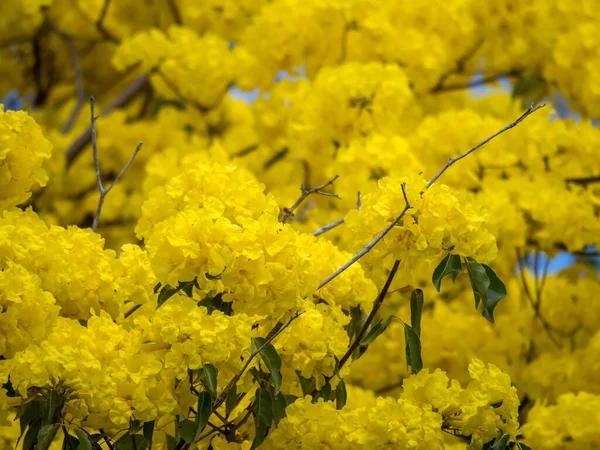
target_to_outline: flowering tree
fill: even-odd
[[[552,273],[548,263],[560,250],[584,254],[600,237],[600,132],[591,119],[600,117],[600,21],[596,1],[546,1],[272,0],[6,0],[0,3],[0,96],[17,89],[27,112],[0,106],[0,439],[4,448],[86,450],[310,448],[478,449],[580,449],[600,446],[600,306],[597,274],[585,263]],[[510,80],[510,89],[475,97],[471,89],[501,80]],[[563,119],[559,99],[581,118]]]

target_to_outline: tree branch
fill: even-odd
[[[402,188],[406,204],[402,212],[373,240],[339,269],[320,284],[318,289],[322,288],[370,251],[397,223],[404,215],[408,209],[412,208],[407,199],[405,189],[405,183],[403,183]],[[456,162],[464,158],[499,135],[514,127],[536,111],[545,106],[545,104],[536,106],[532,106],[516,120],[458,157],[450,159],[446,164],[427,184],[421,193],[421,197],[427,189],[435,182],[436,182],[443,173]]]
[[[600,182],[600,175],[596,175],[596,176],[585,177],[581,178],[571,178],[565,179],[565,182],[583,185],[585,187],[589,184],[593,183]]]
[[[334,181],[338,178],[337,174],[333,179],[319,186],[307,189],[304,185],[301,186],[301,190],[302,194],[298,199],[291,207],[287,208],[288,207],[283,208],[284,213],[280,221],[281,223],[285,223],[290,217],[294,215],[294,212],[303,201],[311,194],[316,193],[321,195],[334,197],[339,198],[337,194],[323,191],[323,189],[330,185],[333,185]]]
[[[437,86],[430,92],[433,94],[444,92],[448,92],[452,91],[469,89],[485,85],[496,81],[501,78],[506,77],[512,77],[520,75],[523,71],[520,69],[514,69],[512,71],[484,76],[464,83],[460,83],[448,84],[441,86]]]
[[[278,336],[296,319],[306,312],[302,310],[294,313],[286,323],[281,326],[277,332],[273,333],[269,333],[268,337],[265,339],[265,343],[257,349],[252,351],[241,370],[235,375],[217,398],[213,404],[213,411],[219,408],[222,403],[224,402],[228,395],[230,390],[236,385],[239,380],[254,358],[269,344]]]
[[[338,369],[341,370],[344,365],[352,355],[361,342],[374,319],[383,302],[398,269],[400,264],[400,260],[396,260],[382,289],[375,300],[373,307],[362,328],[356,336],[355,340],[350,346],[339,362]]]
[[[104,0],[104,2],[99,16],[94,25],[100,34],[108,40],[114,43],[119,43],[119,40],[115,37],[105,28],[104,23],[106,16],[111,0]]]
[[[331,223],[326,225],[312,233],[315,237],[325,233],[326,232],[331,230],[344,223],[345,221],[345,217],[343,217]],[[362,193],[358,192],[358,197],[356,209],[358,210],[360,209],[361,199],[361,194]]]
[[[175,0],[168,0],[168,5],[171,12],[174,20],[177,25],[182,25],[182,22],[183,23],[181,14],[175,2]]]
[[[98,118],[95,114],[94,109],[95,101],[94,97],[90,97],[91,117],[91,137],[94,163],[95,167],[97,182],[100,193],[100,196],[96,212],[91,229],[96,232],[104,201],[106,196],[123,175],[129,167],[143,144],[142,140],[139,142],[130,158],[121,171],[111,183],[108,188],[104,188],[101,177],[97,147],[96,130],[96,121]]]
[[[399,215],[395,217],[389,225],[358,253],[339,269],[318,285],[318,289],[320,289],[326,285],[335,278],[370,251],[379,241],[384,238],[400,220],[410,208],[414,208],[409,203],[406,192],[406,183],[401,183],[402,190],[405,202],[405,206]]]
[[[138,93],[142,91],[149,82],[149,78],[148,74],[144,74],[136,79],[119,94],[115,101],[102,112],[101,116],[105,117],[115,110],[129,103]],[[92,127],[90,126],[73,142],[65,154],[67,167],[71,165],[79,154],[80,154],[91,139]]]

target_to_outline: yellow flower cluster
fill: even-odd
[[[405,380],[403,392],[399,399],[378,397],[375,402],[361,406],[336,410],[333,403],[320,400],[314,404],[309,397],[298,400],[287,408],[287,417],[269,435],[264,448],[310,448],[326,446],[333,448],[384,448],[388,446],[405,449],[444,449],[444,439],[442,429],[451,430],[472,438],[468,449],[481,449],[484,443],[494,439],[500,431],[508,434],[515,433],[518,428],[518,400],[515,388],[511,386],[509,377],[492,364],[485,366],[480,360],[474,360],[469,367],[471,380],[464,390],[457,381],[450,381],[444,372],[437,370],[430,374],[427,369]]]
[[[48,178],[43,168],[44,160],[50,158],[52,146],[48,140],[43,136],[40,128],[26,112],[20,111],[16,112],[10,111],[4,112],[4,106],[0,104],[0,211],[22,203],[30,197],[32,188],[45,185]]]
[[[133,245],[126,246],[117,260],[115,251],[103,249],[103,239],[89,229],[85,230],[74,227],[66,229],[56,226],[48,226],[30,209],[24,212],[16,209],[5,211],[0,219],[0,267],[12,267],[20,276],[6,286],[12,296],[17,295],[24,279],[31,280],[32,296],[37,292],[45,292],[37,301],[44,299],[44,304],[60,306],[60,316],[86,320],[92,315],[105,311],[115,319],[120,317],[130,305],[147,303],[152,296],[156,280],[150,266],[146,252]],[[16,307],[24,309],[20,313],[12,312],[18,317],[35,307],[27,304],[25,295]],[[35,314],[51,314],[52,308],[43,308]],[[44,327],[48,320],[41,320],[35,327]],[[11,303],[22,297],[20,293]],[[12,297],[7,295],[6,302]],[[24,330],[27,324],[23,323]]]
[[[367,256],[365,265],[373,266],[389,256],[401,261],[409,270],[419,261],[440,260],[444,252],[450,252],[466,257],[472,257],[481,262],[487,262],[495,258],[497,249],[494,237],[485,227],[487,216],[483,209],[472,197],[461,191],[454,191],[444,185],[435,184],[421,195],[426,185],[425,180],[419,177],[406,178],[388,177],[379,181],[377,191],[364,196],[360,210],[351,210],[346,217],[347,232],[354,242],[354,249],[360,249],[370,241],[394,219],[406,206],[401,184],[405,182],[408,201],[413,208],[408,210],[401,220]]]

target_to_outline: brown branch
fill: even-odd
[[[132,83],[123,90],[111,105],[110,105],[102,112],[101,116],[105,117],[115,110],[127,104],[140,92],[149,84],[149,77],[147,73],[135,79]],[[71,165],[79,154],[81,153],[87,144],[91,141],[92,127],[90,126],[79,136],[75,140],[71,145],[65,154],[67,167]]]
[[[91,117],[91,136],[93,155],[97,181],[100,194],[99,200],[92,226],[92,230],[96,231],[104,201],[106,196],[123,175],[129,167],[143,144],[142,140],[139,142],[130,158],[120,172],[107,188],[103,187],[100,171],[97,147],[96,128],[96,122],[98,118],[95,114],[94,109],[95,102],[94,97],[90,97]]]
[[[406,192],[406,183],[401,183],[402,190],[405,202],[405,206],[401,213],[396,216],[389,225],[358,253],[354,256],[345,264],[321,283],[318,287],[319,290],[335,278],[370,251],[381,239],[383,239],[402,218],[409,209],[414,208],[409,203]]]
[[[373,307],[362,328],[356,336],[354,341],[340,360],[338,367],[340,371],[356,349],[360,344],[381,306],[386,296],[400,264],[400,260],[396,260],[382,289],[375,300]]]
[[[228,395],[230,390],[236,385],[239,380],[254,358],[269,344],[278,336],[296,319],[306,312],[302,310],[294,313],[287,322],[280,327],[277,332],[271,334],[271,332],[265,340],[265,343],[257,349],[252,351],[242,368],[231,380],[217,398],[213,404],[213,411],[219,408],[222,403],[224,402]]]
[[[105,28],[104,23],[111,0],[104,0],[104,2],[100,14],[98,18],[94,24],[99,33],[105,38],[110,41],[118,44],[119,40],[115,37]]]
[[[596,175],[596,176],[585,177],[581,178],[571,178],[565,179],[565,182],[583,185],[585,187],[589,184],[593,183],[600,182],[600,175]]]
[[[333,185],[334,181],[338,178],[337,174],[333,179],[319,186],[307,189],[304,184],[301,187],[301,195],[291,207],[287,208],[288,207],[283,208],[284,213],[280,220],[281,223],[285,223],[290,217],[294,215],[294,212],[303,201],[310,195],[314,193],[326,196],[329,196],[339,198],[337,194],[324,191],[322,190],[328,186]]]
[[[376,396],[380,396],[392,390],[397,388],[402,387],[404,379],[405,378],[401,378],[400,380],[396,382],[382,387],[378,389],[374,390],[374,392]]]
[[[175,2],[175,0],[168,0],[168,5],[171,12],[173,16],[174,20],[177,25],[182,25],[182,22],[183,23],[181,14]]]
[[[515,69],[511,71],[489,75],[478,78],[474,80],[470,80],[464,83],[460,83],[448,84],[432,89],[431,93],[434,94],[459,90],[464,90],[482,86],[496,81],[501,78],[506,77],[513,77],[518,76],[522,73],[522,69]]]
[[[319,285],[318,289],[322,288],[370,251],[397,223],[404,215],[408,209],[412,208],[407,199],[405,189],[405,182],[402,187],[406,204],[402,212],[378,235],[370,243],[354,256],[350,260],[334,273],[326,279]],[[506,131],[514,127],[521,122],[531,114],[546,105],[543,104],[538,106],[532,106],[516,120],[458,157],[450,159],[446,164],[427,184],[421,193],[421,197],[427,189],[450,167],[459,160],[464,158],[496,137]]]
[[[459,58],[459,59],[456,63],[454,68],[445,73],[441,76],[436,84],[432,89],[431,92],[437,92],[443,89],[444,84],[451,75],[460,74],[464,73],[466,63],[473,57],[482,45],[484,41],[483,39],[479,39],[472,48],[467,51],[466,54]]]

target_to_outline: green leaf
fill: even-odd
[[[272,398],[270,393],[267,389],[259,388],[256,393],[254,410],[255,432],[255,437],[252,443],[251,450],[256,448],[265,440],[268,429],[273,424],[273,413]]]
[[[347,393],[345,383],[343,379],[340,379],[336,387],[335,393],[336,401],[336,407],[339,411],[341,409],[345,406],[347,399]]]
[[[196,427],[194,440],[192,442],[196,441],[208,423],[210,416],[212,412],[213,398],[211,392],[204,391],[200,393],[198,399],[197,410],[197,414],[195,422],[195,427]]]
[[[437,291],[440,292],[442,279],[449,274],[453,274],[453,282],[454,282],[458,274],[462,273],[462,267],[461,260],[459,255],[453,255],[450,253],[448,253],[445,258],[441,261],[434,271],[432,279],[434,285]]]
[[[190,420],[186,419],[179,424],[180,433],[182,438],[185,442],[189,444],[193,443],[196,438],[196,426],[195,421]]]
[[[154,419],[153,421],[144,422],[143,427],[143,433],[144,439],[149,449],[150,447],[151,449],[153,439],[153,435],[155,423]]]
[[[41,419],[37,419],[30,423],[24,438],[23,443],[23,449],[29,449],[33,446],[36,441],[39,432],[40,432],[42,425]]]
[[[76,449],[79,450],[79,446],[80,444],[79,440],[75,437],[71,435],[67,435],[63,441],[63,443],[62,450],[72,450]],[[99,448],[102,450],[100,447],[96,447]]]
[[[141,423],[140,420],[130,418],[129,429],[128,431],[130,435],[134,435],[135,434],[139,431]]]
[[[281,359],[273,345],[269,343],[267,343],[265,339],[261,337],[252,338],[256,351],[262,347],[260,354],[263,361],[268,368],[274,383],[275,391],[276,396],[280,391],[282,381],[282,377],[280,373],[282,363]]]
[[[362,346],[366,346],[373,342],[376,338],[384,332],[392,321],[392,315],[384,322],[380,321],[370,328],[366,336],[361,340],[360,345]]]
[[[287,406],[286,397],[282,394],[275,396],[270,392],[272,398],[273,418],[275,426],[277,426],[280,420],[286,417],[286,413],[285,411]]]
[[[327,401],[331,398],[332,389],[331,385],[328,380],[320,390],[320,397]]]
[[[404,326],[405,331],[406,351],[406,355],[407,363],[412,369],[413,373],[417,373],[423,368],[423,364],[421,356],[421,344],[419,336],[413,328],[407,325]]]
[[[484,267],[471,257],[466,258],[467,268],[471,284],[475,299],[475,305],[477,309],[481,300],[485,306],[487,300],[487,293],[490,282],[489,278]]]
[[[233,385],[233,386],[228,393],[228,395],[226,401],[226,416],[229,416],[237,404],[238,402],[237,385]]]
[[[302,376],[300,371],[296,371],[297,375],[299,379],[303,395],[303,396],[310,395],[315,391],[316,387],[316,380],[314,376],[310,378],[306,378]]]
[[[37,442],[34,448],[36,450],[47,450],[51,444],[55,436],[57,428],[61,425],[57,424],[49,424],[41,427],[37,435]]]
[[[198,306],[203,306],[207,308],[209,315],[216,311],[220,311],[229,316],[233,314],[232,306],[232,302],[224,302],[222,299],[224,293],[219,293],[214,296],[207,296],[198,302]]]
[[[179,291],[177,288],[174,288],[169,285],[165,285],[160,291],[159,296],[158,294],[157,308],[158,308]]]
[[[520,450],[533,450],[528,445],[518,442],[516,443]]]
[[[347,333],[349,337],[349,342],[353,341],[354,337],[362,328],[368,317],[365,311],[361,310],[360,306],[358,307],[350,307],[350,315],[351,319],[346,329]]]
[[[94,445],[92,444],[94,444],[89,434],[84,430],[80,428],[76,428],[75,431],[79,441],[79,446],[78,444],[77,450],[92,450]]]
[[[58,394],[55,390],[50,390],[47,394],[46,399],[43,418],[43,425],[53,424],[58,422],[57,417],[58,410],[62,405],[62,401]]]
[[[207,391],[210,392],[214,399],[217,395],[217,381],[218,373],[217,369],[213,366],[209,364],[204,364],[202,369],[199,370],[200,374],[200,380]]]
[[[190,282],[182,283],[181,282],[179,286],[180,290],[184,292],[187,296],[191,298],[193,296],[194,280]]]
[[[507,447],[510,437],[510,436],[511,435],[505,434],[496,440],[491,450],[505,450]]]
[[[548,95],[549,85],[547,81],[538,73],[522,74],[516,81],[513,87],[512,98],[521,98],[521,104],[523,108],[527,108],[531,105],[539,102]]]
[[[176,438],[173,436],[167,434],[166,436],[167,446],[167,450],[175,450],[177,446],[178,442]]]
[[[487,293],[487,300],[483,312],[483,316],[488,320],[493,323],[494,321],[493,313],[496,306],[502,299],[506,298],[507,292],[504,284],[490,267],[484,264],[483,266],[490,281],[489,287]]]
[[[424,300],[423,293],[421,289],[414,289],[411,294],[410,306],[411,318],[411,326],[419,337],[420,339],[421,331],[421,319],[424,306]]]
[[[143,435],[130,435],[126,433],[113,445],[116,450],[145,450],[148,448],[144,439]],[[135,440],[135,445],[133,444]]]

